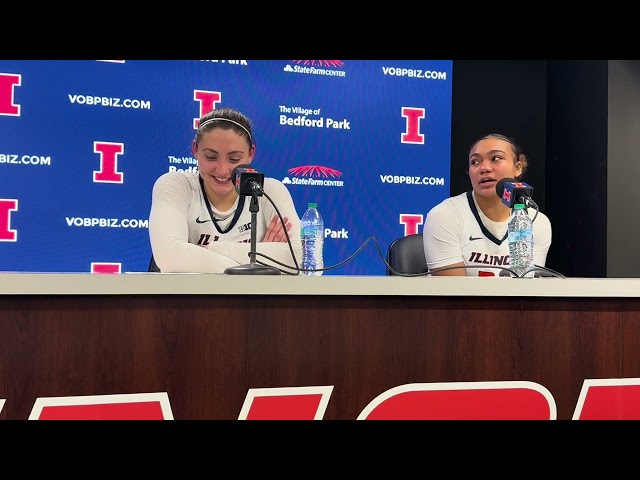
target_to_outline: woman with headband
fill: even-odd
[[[149,222],[149,233],[153,257],[161,272],[223,273],[226,268],[249,263],[251,228],[250,196],[238,194],[231,180],[232,172],[236,166],[250,164],[255,157],[256,149],[250,120],[241,112],[228,108],[217,108],[201,117],[192,145],[192,153],[197,160],[198,172],[168,172],[159,177],[154,184]],[[263,188],[265,195],[257,196],[259,208],[256,227],[257,253],[255,260],[294,274],[295,269],[289,269],[267,259],[265,255],[285,265],[296,266],[285,233],[285,227],[299,265],[301,256],[300,221],[291,194],[280,180],[265,177]],[[269,197],[283,217],[284,227]]]

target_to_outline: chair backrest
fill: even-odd
[[[152,254],[150,261],[149,267],[148,268],[148,272],[154,272],[161,273],[160,269],[157,265],[155,261],[154,257]]]
[[[387,262],[396,272],[409,274],[426,273],[428,269],[424,252],[422,233],[417,233],[398,238],[390,244],[387,253]],[[387,275],[397,275],[388,268],[387,269]]]

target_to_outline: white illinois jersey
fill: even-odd
[[[509,268],[510,260],[507,236],[507,221],[495,222],[487,218],[477,204],[473,195],[471,191],[447,199],[432,208],[427,215],[423,228],[423,240],[426,260],[430,270],[462,262],[467,266],[474,266],[466,269],[466,276],[499,276],[501,268]],[[539,212],[533,224],[534,250],[534,261],[535,265],[544,267],[552,236],[551,224],[547,216]],[[535,215],[535,210],[529,208],[528,213],[532,219]]]
[[[204,194],[198,171],[192,172],[168,172],[158,178],[153,187],[152,204],[149,220],[149,233],[154,259],[162,272],[187,272],[222,273],[228,267],[249,263],[251,228],[250,196],[238,196],[234,205],[227,211],[220,211],[214,208]],[[274,242],[260,243],[271,220],[279,215],[266,196],[258,196],[259,209],[256,219],[256,251],[288,266],[295,266],[288,243]],[[288,233],[298,262],[301,255],[300,220],[291,196],[285,185],[275,178],[265,178],[263,190],[273,202],[283,217],[287,217],[292,226]],[[257,255],[255,260],[293,272],[261,255]]]

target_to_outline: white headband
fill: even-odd
[[[241,128],[248,134],[250,142],[252,142],[252,137],[248,129],[236,121],[225,118],[219,117],[215,117],[217,118],[211,118],[200,124],[199,123],[198,129],[201,129],[208,124],[215,121],[225,121],[230,122],[235,124]]]

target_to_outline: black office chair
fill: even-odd
[[[387,263],[396,271],[400,273],[410,274],[427,273],[428,269],[424,252],[422,233],[417,233],[398,238],[390,244],[387,253]],[[387,267],[387,275],[396,275]]]
[[[149,267],[148,268],[148,272],[154,272],[161,273],[161,271],[157,264],[156,263],[153,254],[152,255],[150,261]]]

